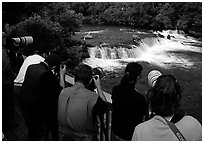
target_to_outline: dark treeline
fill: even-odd
[[[57,49],[63,60],[68,58],[74,61],[76,64],[89,56],[87,50],[86,46],[81,46],[83,43],[72,41],[70,37],[75,34],[75,32],[80,30],[80,27],[84,24],[94,24],[111,25],[130,26],[136,28],[141,28],[146,29],[157,30],[176,29],[183,30],[185,33],[200,37],[202,36],[202,2],[162,2],[111,2],[35,2],[2,2],[2,20],[3,30],[11,37],[17,37],[27,35],[33,36],[34,40],[34,45],[38,51],[46,52]]]
[[[32,45],[28,45],[34,48],[28,48],[36,50],[40,53],[48,53],[52,51],[59,54],[62,61],[69,59],[72,61],[73,66],[77,65],[80,62],[85,58],[89,57],[88,51],[86,46],[83,46],[83,43],[76,41],[72,41],[70,37],[77,31],[79,31],[82,24],[82,15],[74,12],[70,7],[70,3],[54,3],[48,2],[50,3],[36,2],[2,2],[2,18],[3,30],[7,33],[8,37],[19,37],[28,35],[33,37],[34,41]]]
[[[201,32],[202,24],[202,3],[176,2],[167,3],[155,2],[126,2],[116,3],[110,2],[112,3],[105,3],[99,2],[97,3],[71,3],[72,9],[79,13],[83,13],[83,23],[96,24],[108,24],[128,26],[132,26],[137,28],[141,28],[155,30],[178,29],[184,30],[187,33],[196,34],[195,32]]]
[[[49,8],[54,11],[52,15],[62,13],[66,10],[73,10],[77,14],[81,14],[80,22],[87,24],[107,24],[128,26],[132,26],[136,28],[142,28],[156,30],[175,29],[179,29],[183,30],[187,33],[200,32],[202,27],[202,2],[140,2],[87,2],[74,2],[70,3],[55,3],[55,8],[50,6],[50,3],[8,3],[3,3],[3,18],[8,20],[2,22],[16,23],[30,16],[31,14],[36,13],[44,12]],[[76,26],[75,30],[79,26],[75,25]],[[56,11],[59,7],[58,13]],[[13,5],[11,10],[11,4]]]

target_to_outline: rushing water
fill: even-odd
[[[169,31],[157,32],[153,32],[153,34],[158,34],[158,33],[162,34],[165,38],[155,37],[150,37],[142,39],[139,43],[139,45],[129,45],[130,49],[122,46],[116,47],[112,47],[108,45],[99,46],[91,47],[89,49],[90,58],[86,59],[84,62],[94,67],[98,66],[103,68],[106,70],[111,70],[123,67],[125,62],[140,61],[147,62],[159,66],[163,68],[169,68],[173,66],[188,68],[192,68],[195,64],[195,61],[191,59],[192,58],[184,53],[189,52],[198,54],[198,55],[202,53],[202,43],[196,39],[192,37],[183,35],[176,32],[178,31],[173,31],[167,30]],[[104,33],[104,29],[99,31],[89,31],[89,33]],[[171,39],[166,38],[170,34]],[[123,28],[123,32],[127,32]],[[106,29],[105,32],[109,32]]]
[[[137,84],[137,89],[145,95],[149,88],[147,85],[147,75],[149,71],[156,68],[165,74],[171,74],[175,76],[179,82],[183,90],[183,95],[181,101],[181,109],[185,110],[190,115],[196,117],[202,124],[202,42],[192,37],[177,33],[177,31],[147,32],[127,29],[123,28],[118,28],[119,33],[108,33],[112,31],[116,32],[117,28],[113,27],[113,29],[106,27],[95,29],[93,27],[85,29],[83,35],[87,33],[93,33],[97,35],[103,35],[98,40],[94,38],[90,40],[95,40],[97,45],[98,41],[100,42],[104,36],[109,37],[104,40],[107,43],[112,41],[111,37],[115,36],[117,38],[122,41],[125,36],[128,36],[127,33],[131,35],[125,39],[129,39],[133,34],[138,35],[144,34],[142,39],[139,44],[135,45],[118,46],[116,47],[108,45],[99,46],[91,47],[89,49],[90,58],[83,61],[93,67],[99,66],[103,68],[108,73],[102,81],[103,89],[108,92],[111,93],[113,87],[118,84],[123,74],[122,71],[127,64],[127,62],[136,61],[140,61],[145,62],[150,64],[145,64],[142,76]],[[158,37],[158,33],[164,36],[164,38]],[[168,35],[172,35],[170,39],[167,38]],[[114,39],[113,43],[118,40]]]

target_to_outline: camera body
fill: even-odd
[[[95,67],[97,68],[93,68],[93,70],[92,77],[96,79],[95,80],[99,79],[97,78],[101,79],[103,75],[103,70],[99,67]],[[96,90],[96,86],[93,79],[88,87],[89,90],[94,91],[95,88]]]
[[[99,75],[100,80],[101,79],[103,75],[103,71],[102,68],[98,67],[94,68],[93,69],[93,77],[97,79],[97,78]],[[98,76],[96,76],[97,74]]]

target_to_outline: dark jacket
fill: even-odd
[[[13,81],[15,78],[15,76],[12,70],[8,56],[5,49],[3,47],[2,52],[2,84],[5,85],[13,85]]]
[[[118,85],[114,87],[112,91],[112,97],[113,117],[112,125],[113,129],[113,132],[121,138],[125,140],[131,140],[134,130],[135,126],[142,122],[143,121],[143,117],[148,113],[148,108],[146,100],[144,96],[135,90],[131,88],[125,87],[123,87],[119,85]]]
[[[59,95],[62,88],[59,83],[56,77],[45,63],[41,62],[42,63],[30,65],[27,70],[25,75],[25,79],[20,92],[21,93],[20,95],[21,99],[22,99],[27,102],[44,102],[45,100],[52,99],[56,101],[57,103]]]
[[[59,83],[56,77],[45,63],[41,62],[42,63],[30,65],[27,69],[22,87],[21,88],[19,96],[24,114],[29,118],[25,119],[30,127],[30,129],[35,128],[34,123],[37,127],[38,124],[45,123],[50,125],[53,130],[52,130],[57,136],[57,108],[58,98],[62,88]]]

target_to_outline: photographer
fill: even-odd
[[[68,87],[64,89],[63,90],[60,94],[58,102],[58,112],[59,134],[59,139],[62,140],[83,141],[87,140],[91,141],[93,140],[97,140],[96,114],[97,115],[99,115],[104,113],[107,111],[106,100],[105,96],[102,94],[102,90],[100,85],[100,81],[99,77],[95,78],[94,77],[96,76],[93,76],[93,71],[91,67],[85,64],[81,64],[75,68],[74,73],[74,77],[75,83],[72,87]],[[94,93],[94,92],[89,90],[88,88],[91,83],[93,80],[99,92],[99,94]]]
[[[3,31],[2,36],[2,126],[3,132],[5,129],[12,128],[13,128],[17,126],[16,121],[15,123],[14,101],[13,85],[13,81],[15,77],[15,75],[12,70],[11,68],[10,61],[7,55],[6,48],[5,50],[6,42],[6,35]]]
[[[178,110],[180,105],[180,101],[183,95],[180,85],[176,78],[172,75],[162,75],[157,78],[157,80],[154,86],[150,89],[148,93],[150,98],[149,98],[151,106],[151,111],[155,113],[155,116],[149,120],[144,122],[140,124],[135,127],[134,132],[132,136],[132,141],[188,141],[201,141],[202,139],[202,127],[200,123],[199,123],[197,119],[189,115],[186,115],[176,123],[172,123],[172,119],[175,114],[176,114]]]
[[[60,65],[60,60],[58,56],[53,53],[46,58],[44,62],[37,64],[30,65],[27,69],[25,76],[24,81],[21,88],[19,96],[20,100],[20,103],[26,124],[27,124],[29,132],[28,133],[28,140],[46,140],[46,135],[51,130],[53,140],[58,140],[57,131],[58,131],[57,112],[57,103],[59,95],[61,91],[64,86],[64,78],[66,70],[66,66]],[[57,78],[53,73],[52,69],[59,67],[60,66],[60,85]]]

